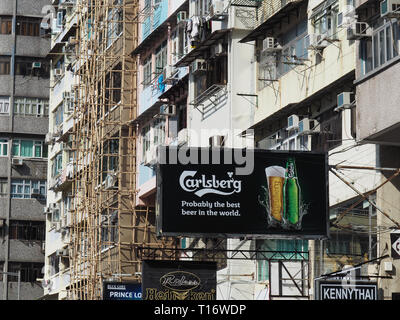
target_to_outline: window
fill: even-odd
[[[143,69],[143,83],[144,87],[146,87],[151,84],[152,78],[152,56],[151,54],[144,60]]]
[[[180,24],[176,28],[172,35],[172,63],[173,65],[177,63],[184,55],[188,53],[188,45],[187,40],[186,29],[184,25]]]
[[[10,73],[10,62],[11,58],[8,56],[0,56],[0,75],[9,75]]]
[[[40,35],[40,27],[41,19],[39,18],[18,17],[17,17],[16,29],[16,33],[17,35],[28,36],[32,36],[39,37]]]
[[[121,0],[114,0],[114,6],[117,6],[110,9],[108,10],[107,19],[107,47],[108,47],[122,34],[123,24],[123,12]]]
[[[195,96],[197,97],[203,92],[213,85],[215,84],[222,85],[226,85],[228,76],[227,60],[227,56],[219,56],[214,58],[207,61],[207,72],[196,76],[195,89]]]
[[[59,152],[52,160],[52,177],[55,177],[61,174],[63,168],[62,163],[62,158],[63,160],[62,153],[63,152]]]
[[[48,257],[49,261],[50,271],[50,276],[52,276],[58,273],[59,273],[60,269],[60,265],[59,267],[60,261],[60,257],[55,254],[57,253],[54,253]]]
[[[107,155],[102,157],[102,181],[104,181],[109,173],[112,172],[116,172],[118,169],[118,161],[119,143],[118,139],[112,139],[106,141],[103,146],[103,153]]]
[[[105,102],[106,114],[111,106],[111,108],[118,104],[121,100],[121,86],[122,66],[120,63],[115,67],[113,68],[112,72],[107,74],[105,79],[106,85],[105,99],[107,100]]]
[[[0,156],[8,156],[8,140],[6,139],[0,139]]]
[[[155,64],[156,68],[155,72],[157,76],[158,75],[162,73],[164,69],[167,64],[167,42],[165,41],[156,49],[155,56]]]
[[[141,131],[142,145],[142,151],[143,157],[148,150],[150,150],[151,141],[150,130],[150,125],[146,125]]]
[[[204,16],[208,14],[209,13],[209,9],[210,1],[208,0],[200,0],[196,1],[196,15],[200,16]]]
[[[0,114],[9,114],[9,97],[0,97]]]
[[[102,250],[108,249],[109,248],[115,245],[116,241],[117,242],[119,237],[118,232],[118,211],[114,211],[112,214],[108,215],[107,216],[107,212],[103,212],[102,216],[101,237]]]
[[[0,178],[0,197],[3,197],[7,195],[8,193],[8,182],[7,178]]]
[[[41,58],[32,58],[20,57],[16,57],[15,70],[15,75],[28,76],[35,76],[43,78],[50,78],[50,67],[49,62],[44,60]]]
[[[12,155],[18,157],[39,158],[43,158],[47,157],[47,145],[45,145],[43,141],[35,140],[26,140],[20,139],[22,140],[13,140],[12,151]]]
[[[361,73],[364,75],[390,62],[393,58],[397,57],[399,52],[400,31],[399,22],[388,22],[384,24],[380,20],[380,27],[379,23],[375,24],[372,36],[373,37],[362,39],[360,43],[360,50],[359,54],[361,62]]]
[[[314,31],[316,34],[325,35],[332,39],[337,38],[337,23],[338,5],[338,1],[326,0],[315,9],[314,8],[313,12],[311,16],[312,24],[314,27]]]
[[[41,278],[43,278],[43,272],[44,264],[40,263],[22,262],[10,262],[9,265],[9,272],[16,273],[20,272],[21,276],[21,282],[36,282],[36,279]],[[16,282],[18,281],[18,277],[16,276],[10,276],[9,279],[12,282]]]
[[[53,115],[54,131],[57,131],[57,127],[63,123],[64,105],[64,103],[60,103],[57,107],[53,112]]]
[[[14,115],[33,116],[48,116],[49,108],[49,99],[33,98],[19,97],[14,97]]]
[[[11,34],[12,32],[12,17],[10,16],[1,16],[0,19],[0,34]]]
[[[31,221],[11,220],[9,227],[9,235],[10,239],[20,240],[43,241],[45,240],[45,223],[37,221]]]
[[[37,198],[46,198],[46,180],[39,180],[17,179],[13,179],[11,182],[11,198],[21,198],[28,199],[36,197]]]
[[[257,250],[264,251],[270,251],[263,253],[263,257],[268,257],[269,254],[275,260],[284,260],[288,259],[299,260],[308,260],[308,240],[281,240],[261,240],[256,242]],[[257,261],[257,265],[258,281],[262,281],[269,280],[269,267],[268,260],[263,260],[261,259]]]

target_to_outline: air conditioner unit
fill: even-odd
[[[164,68],[164,79],[169,79],[173,78],[173,77],[177,71],[177,70],[174,66],[170,65],[166,65]]]
[[[213,48],[214,50],[214,53],[216,56],[221,55],[224,51],[223,44],[221,43],[216,44]]]
[[[178,133],[178,137],[177,139],[178,141],[178,145],[183,145],[187,143],[188,141],[188,130],[187,128],[183,128],[185,129],[181,129]]]
[[[63,73],[63,72],[61,68],[58,68],[54,69],[54,75],[58,77],[62,75]]]
[[[220,0],[214,0],[210,8],[210,14],[211,16],[218,15],[222,15],[224,11],[224,1]]]
[[[224,143],[225,137],[220,135],[214,135],[216,136],[211,136],[209,139],[209,143],[211,147],[223,147],[224,145]]]
[[[266,37],[263,41],[263,51],[270,52],[274,52],[283,50],[279,44],[278,45],[276,39],[272,37]]]
[[[352,92],[343,92],[337,95],[337,108],[335,109],[339,109],[343,108],[348,107],[351,105],[352,101]]]
[[[299,121],[298,128],[298,132],[301,133],[305,133],[318,132],[320,131],[319,126],[319,124],[317,120],[307,118],[303,118],[303,119]]]
[[[195,74],[199,72],[206,71],[207,69],[207,64],[205,60],[203,59],[195,59],[191,64],[191,70],[192,74]]]
[[[148,151],[147,149],[144,159],[144,165],[147,166],[154,166],[157,162],[157,148],[154,146],[152,146]]]
[[[52,133],[48,132],[45,137],[45,144],[52,144],[54,142],[54,138]]]
[[[41,62],[33,62],[32,65],[32,69],[40,69],[42,65],[41,66]]]
[[[108,174],[105,180],[105,188],[106,190],[111,189],[116,187],[117,179],[117,178],[116,174]]]
[[[383,267],[385,268],[383,268],[385,272],[392,272],[393,270],[393,263],[390,261],[386,261],[383,263]]]
[[[187,20],[187,12],[185,11],[181,11],[177,13],[177,24],[178,24]]]
[[[357,40],[361,39],[365,37],[371,37],[372,35],[372,30],[370,29],[368,24],[364,22],[353,22],[350,27],[347,28],[347,40]]]
[[[44,30],[50,29],[50,27],[49,23],[45,22],[41,22],[40,27],[42,29],[46,29]]]
[[[15,166],[22,166],[23,164],[23,159],[21,158],[12,158],[12,165]]]
[[[164,105],[160,107],[160,115],[168,116],[172,116],[176,115],[176,105],[168,104],[169,105]]]
[[[65,101],[65,99],[69,99],[71,96],[71,92],[67,91],[65,91],[62,93],[62,97]]]
[[[325,40],[324,35],[316,34],[308,34],[305,38],[305,43],[308,43],[308,49],[316,50],[320,50],[328,46],[328,42]]]
[[[288,130],[297,129],[299,124],[299,117],[296,115],[292,115],[288,117],[288,124],[286,129]]]
[[[381,17],[394,18],[399,17],[400,15],[400,0],[385,0],[380,3],[380,11]]]
[[[64,250],[60,249],[58,250],[56,250],[56,256],[63,256],[63,254]]]

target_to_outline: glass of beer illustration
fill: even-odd
[[[268,184],[269,204],[270,211],[269,212],[270,218],[276,222],[282,222],[283,212],[283,187],[285,180],[285,168],[278,166],[272,166],[265,168],[266,175]]]

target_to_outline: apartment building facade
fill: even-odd
[[[73,115],[75,104],[76,78],[74,72],[77,61],[75,51],[76,47],[77,11],[76,3],[71,1],[53,1],[49,11],[51,15],[48,24],[51,34],[51,48],[48,56],[51,62],[50,75],[49,131],[46,135],[46,143],[48,147],[48,196],[45,210],[46,224],[45,272],[43,284],[44,288],[44,299],[51,299],[60,300],[67,299],[70,283],[69,258],[72,199],[72,181],[74,169],[73,162],[74,155],[72,149],[72,130],[74,122]]]
[[[397,209],[399,196],[399,180],[397,176],[399,165],[399,119],[394,108],[398,105],[399,93],[390,83],[397,83],[398,76],[396,73],[399,67],[399,32],[400,4],[395,1],[355,1],[355,11],[358,18],[358,23],[365,30],[364,35],[357,44],[355,89],[357,107],[357,135],[361,142],[376,145],[379,167],[392,169],[382,171],[381,183],[384,185],[376,191],[376,199],[378,224],[383,232],[378,233],[378,256],[385,256],[373,271],[378,277],[379,288],[383,291],[383,299],[398,299],[399,294],[398,277],[394,271],[399,266],[394,244],[398,236],[399,222],[399,214]]]
[[[0,178],[1,192],[0,199],[1,235],[2,239],[0,260],[1,266],[0,272],[2,283],[0,287],[0,296],[6,300],[34,300],[43,295],[42,284],[44,261],[45,219],[43,213],[46,201],[47,189],[47,147],[44,140],[48,129],[49,101],[49,63],[46,56],[50,48],[50,39],[42,24],[43,17],[42,8],[49,4],[48,0],[34,2],[28,1],[2,1],[0,5],[0,60],[0,137],[1,144],[0,163]]]

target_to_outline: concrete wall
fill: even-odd
[[[26,220],[43,221],[45,220],[44,209],[45,202],[34,199],[11,199],[11,211],[10,220]]]
[[[8,175],[8,158],[6,157],[0,157],[0,177],[7,177]]]
[[[42,160],[32,160],[24,159],[23,164],[22,166],[17,166],[12,168],[12,177],[14,178],[39,179],[46,180],[47,178],[47,163],[46,159]]]
[[[6,96],[10,96],[10,95],[12,91],[12,77],[9,75],[0,75],[0,95]]]
[[[49,0],[37,0],[33,1],[29,0],[18,0],[18,4],[17,13],[18,15],[31,16],[43,16],[42,11],[45,6],[50,4],[52,2]]]
[[[400,221],[400,213],[398,209],[400,206],[400,199],[399,195],[400,191],[400,177],[397,176],[382,187],[377,190],[377,206],[394,220],[398,222]],[[392,279],[378,279],[378,287],[383,290],[384,299],[391,299],[392,292],[400,292],[400,260],[389,257],[382,260],[380,264],[379,275],[384,276],[392,276]],[[400,168],[400,148],[396,147],[380,146],[380,165],[385,167]],[[388,253],[391,257],[391,247],[390,232],[382,232],[378,234],[378,241],[379,245],[378,257]],[[394,223],[378,211],[377,216],[377,225],[387,227],[394,226]],[[383,270],[383,262],[393,262],[394,268],[394,272],[388,273]],[[382,178],[382,182],[391,177],[394,172],[383,172]]]
[[[400,92],[396,86],[387,85],[400,82],[400,63],[398,63],[385,70],[378,73],[364,82],[360,83],[357,87],[356,99],[360,112],[357,113],[357,136],[361,139],[365,139],[372,135],[379,133],[392,126],[399,124],[400,118],[398,109],[400,98]],[[398,133],[392,140],[398,142]]]
[[[40,37],[22,36],[17,36],[16,47],[16,55],[19,56],[42,57],[46,56],[49,50],[50,46],[50,39]]]
[[[1,1],[0,2],[0,14],[3,15],[13,15],[13,9],[15,0],[3,0]]]
[[[31,241],[10,240],[10,254],[9,259],[10,261],[27,262],[36,262],[40,263],[43,262],[44,256],[41,250],[41,242],[39,241],[35,242]]]
[[[20,300],[35,300],[42,296],[43,296],[43,288],[37,283],[21,283],[20,288]],[[17,300],[18,298],[18,283],[16,282],[10,282],[8,285],[9,292],[8,296],[8,300]],[[4,295],[3,287],[4,286],[0,286],[0,299],[3,299],[3,293]]]
[[[15,96],[26,97],[48,98],[49,94],[49,79],[44,79],[36,77],[30,76],[15,76]]]
[[[14,119],[14,132],[22,133],[27,134],[36,134],[45,135],[48,131],[48,126],[49,118],[47,117],[29,117],[15,116]]]

